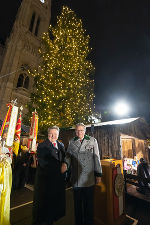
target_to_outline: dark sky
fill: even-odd
[[[130,116],[141,116],[150,121],[150,44],[150,1],[142,0],[141,1],[137,0],[54,0],[52,8],[52,23],[54,23],[56,16],[60,11],[62,5],[66,5],[73,9],[76,13],[83,21],[84,26],[91,38],[90,46],[91,45],[93,49],[90,57],[96,69],[95,74],[95,89],[96,99],[95,97],[96,108],[102,112],[106,111],[109,113],[104,115],[104,119],[110,116],[109,112],[112,105],[117,101],[123,99],[130,103],[131,109]]]
[[[9,5],[7,1],[1,1],[0,10],[0,42],[1,44],[5,44],[5,42],[11,31],[15,20],[16,14],[20,5],[22,1],[23,0],[12,0],[14,1],[9,1]]]
[[[90,36],[90,45],[93,49],[90,55],[90,57],[96,69],[95,74],[95,92],[96,98],[95,97],[96,109],[103,113],[103,119],[111,119],[111,108],[115,103],[117,101],[122,99],[128,101],[131,107],[130,116],[141,116],[146,118],[150,123],[150,44],[150,0],[52,0],[52,18],[51,22],[54,24],[56,20],[56,16],[60,13],[63,5],[66,5],[75,11],[78,17],[82,19],[84,27]],[[0,8],[2,12],[0,15],[1,27],[0,38],[5,39],[6,35],[10,29],[6,24],[7,21],[13,23],[14,18],[9,11],[6,15],[4,8],[7,9],[7,4],[3,2],[4,7]],[[8,8],[12,13],[13,6],[19,6],[22,0],[13,0],[12,6]],[[104,115],[104,111],[108,113]]]

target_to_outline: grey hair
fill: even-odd
[[[86,131],[86,127],[83,123],[79,123],[75,125],[75,128],[76,130],[78,126],[83,126],[85,131]]]
[[[58,134],[60,130],[58,126],[53,126],[48,128],[48,132],[49,134],[50,130],[55,129],[58,131]]]

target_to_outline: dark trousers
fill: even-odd
[[[54,223],[53,219],[50,218],[50,216],[46,216],[49,214],[44,215],[44,211],[46,210],[46,206],[45,209],[43,206],[43,209],[37,205],[35,201],[33,200],[32,216],[32,225],[53,225],[53,221]],[[39,212],[40,210],[40,214]]]
[[[85,187],[73,188],[74,196],[74,200],[75,218],[75,225],[93,225],[93,220],[94,202],[94,186],[90,186],[92,187]]]
[[[32,225],[53,225],[54,221],[48,220],[50,221],[42,221],[36,220],[36,219],[33,215],[32,217]]]
[[[21,166],[17,168],[13,171],[13,178],[12,185],[13,189],[18,189],[23,188],[27,180],[28,168],[25,166]]]
[[[38,225],[53,225],[53,222],[46,223],[44,222],[45,223],[35,224]],[[32,222],[32,224],[33,224],[33,223]]]

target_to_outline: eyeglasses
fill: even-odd
[[[75,130],[78,132],[85,132],[85,130]]]

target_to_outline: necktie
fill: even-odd
[[[56,147],[56,143],[53,143],[53,146]]]

